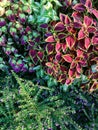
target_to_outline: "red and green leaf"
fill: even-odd
[[[37,55],[37,51],[32,49],[32,50],[29,51],[29,54],[32,58],[36,56]]]
[[[65,23],[66,25],[70,25],[71,24],[71,20],[67,14],[65,18]]]
[[[80,4],[75,4],[77,5],[73,6],[73,9],[79,12],[84,12],[85,11],[85,7],[82,3],[78,3]]]
[[[97,19],[98,17],[98,10],[94,9],[92,9],[92,13],[94,14]]]
[[[85,40],[85,48],[88,49],[89,49],[89,48],[91,44],[90,38],[86,37]]]
[[[46,45],[46,51],[48,55],[52,54],[54,50],[54,44],[49,43],[49,44]]]
[[[60,63],[62,59],[62,54],[58,52],[55,56],[55,60],[59,62]]]
[[[47,68],[47,73],[50,75],[54,74],[53,73],[53,69],[51,68]]]
[[[58,35],[58,39],[60,39],[60,40],[65,38],[66,34],[64,33],[59,33]]]
[[[53,68],[54,64],[50,62],[47,62],[46,65],[47,67],[52,68]]]
[[[82,41],[81,39],[78,43],[78,48],[81,50],[86,51],[84,39]]]
[[[45,41],[50,43],[55,42],[54,36],[49,36]]]
[[[76,67],[77,62],[74,60],[73,60],[70,66],[70,69],[72,69]]]
[[[93,36],[92,41],[93,46],[94,45],[98,45],[98,36]]]
[[[70,68],[68,74],[70,78],[74,78],[75,77],[76,69],[77,68],[72,68],[71,70]]]
[[[67,54],[63,55],[63,58],[66,62],[71,63],[73,60],[72,56],[70,54]]]
[[[44,56],[44,52],[39,51],[37,54],[38,59],[41,61],[43,60]]]
[[[69,78],[66,79],[66,84],[69,85],[71,84],[73,80]]]
[[[74,22],[73,24],[74,28],[81,28],[82,26],[82,24],[78,22]]]
[[[89,33],[93,33],[96,32],[96,28],[92,26],[89,26],[87,29],[88,34]]]
[[[76,70],[79,74],[80,73],[82,72],[82,68],[80,64],[78,63],[76,66]]]
[[[84,38],[85,36],[84,31],[81,29],[78,33],[78,40],[80,40]]]
[[[71,49],[74,47],[75,43],[75,38],[74,40],[73,36],[70,36],[70,35],[66,37],[66,41],[67,45],[68,46],[70,50]]]
[[[56,52],[60,52],[62,45],[61,43],[56,43],[55,50],[56,48]]]
[[[87,16],[84,16],[84,25],[87,26],[87,27],[92,25],[93,21],[93,19]]]
[[[65,23],[65,21],[66,15],[61,13],[60,14],[60,18],[61,22]]]
[[[58,32],[64,31],[65,27],[63,23],[61,22],[59,22],[55,25],[54,30]]]
[[[90,0],[86,0],[85,6],[90,9],[92,8],[92,1]]]
[[[65,52],[66,52],[67,48],[67,47],[66,43],[62,43],[62,51]]]

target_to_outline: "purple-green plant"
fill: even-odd
[[[1,51],[6,63],[10,65],[15,72],[33,72],[33,67],[41,62],[43,62],[42,61],[44,57],[44,53],[42,49],[40,48],[45,45],[41,45],[44,43],[45,43],[43,39],[44,39],[44,29],[41,28],[40,25],[43,26],[47,26],[47,24],[46,23],[50,21],[52,19],[56,20],[58,18],[56,12],[52,3],[53,1],[50,2],[46,1],[36,2],[32,0],[28,1],[22,0],[18,1],[14,0],[10,0],[7,5],[4,1],[2,1],[0,2],[0,6],[5,9],[4,10],[0,18],[0,47],[2,51]],[[32,55],[33,51],[31,50],[35,49],[37,50],[37,54],[35,54],[35,57],[31,60],[30,56]],[[60,6],[59,2],[58,1],[58,6]],[[50,17],[48,17],[49,15],[50,12]],[[54,1],[57,2],[58,0]],[[32,62],[33,59],[33,64]],[[48,6],[48,10],[47,8]],[[52,13],[52,17],[51,15]],[[4,56],[3,54],[4,52]]]

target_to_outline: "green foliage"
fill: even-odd
[[[16,118],[16,122],[21,125],[20,126],[21,128],[23,127],[27,129],[33,128],[32,129],[34,130],[39,129],[37,130],[42,130],[42,128],[47,129],[49,128],[56,129],[55,123],[57,123],[61,124],[62,129],[64,128],[64,124],[62,123],[63,117],[64,114],[66,117],[65,121],[67,121],[67,117],[68,118],[70,119],[68,122],[71,120],[72,120],[69,116],[68,117],[69,113],[74,113],[74,110],[70,110],[70,108],[66,106],[64,106],[63,100],[59,98],[61,97],[56,95],[52,96],[49,96],[45,99],[41,100],[40,98],[41,94],[45,91],[46,88],[46,92],[52,91],[53,90],[43,87],[39,86],[40,89],[38,89],[38,86],[33,84],[32,82],[28,81],[28,82],[26,81],[22,82],[21,79],[19,79],[15,73],[13,73],[20,87],[19,94],[20,92],[20,96],[18,100],[19,104],[20,111],[17,113]],[[63,105],[62,110],[61,107]],[[62,116],[62,120],[61,118]]]
[[[37,25],[43,23],[47,23],[51,20],[58,20],[59,19],[57,15],[57,11],[58,7],[62,6],[61,5],[59,1],[57,0],[41,0],[40,2],[38,1],[35,2],[34,0],[30,0],[26,1],[27,0],[21,0],[22,2],[25,6],[28,5],[29,5],[31,12],[31,16],[29,18],[29,22],[30,20],[32,24],[35,24],[35,21]]]
[[[0,33],[0,91],[0,130],[98,130],[98,91],[91,93],[87,93],[90,88],[88,84],[88,78],[84,75],[77,79],[70,85],[64,84],[63,85],[54,78],[50,75],[54,72],[44,66],[48,59],[52,60],[51,56],[51,52],[55,44],[47,43],[44,40],[45,37],[50,36],[49,40],[53,41],[52,35],[47,32],[45,33],[46,23],[49,23],[49,28],[55,26],[56,22],[49,22],[55,20],[59,20],[58,15],[60,11],[63,13],[71,15],[71,11],[70,9],[72,6],[71,1],[57,0],[11,0],[11,2],[6,3],[6,0],[4,2],[0,2],[0,6],[3,5],[2,7],[4,12],[0,11],[0,24],[1,28]],[[63,75],[61,75],[60,68],[55,72],[60,72],[60,81],[64,82],[66,81],[61,79],[66,77],[66,72],[64,75],[64,66],[61,66]],[[8,65],[10,64],[13,70],[17,72],[22,72],[17,75],[14,71],[9,71]],[[93,72],[96,72],[96,63],[91,68]],[[77,2],[81,2],[78,0],[72,0],[73,4],[77,4]],[[96,7],[98,1],[91,3]],[[62,42],[57,44],[56,52],[59,48],[58,45],[62,43]],[[58,66],[60,59],[58,62],[53,63]],[[51,63],[47,65],[52,68]],[[50,73],[48,76],[46,70]],[[63,6],[62,8],[60,2],[61,2]],[[90,13],[88,17],[92,16]],[[30,58],[31,53],[32,62]],[[86,0],[80,0],[83,2]],[[63,49],[64,53],[65,53],[64,47]],[[54,59],[59,58],[58,56]],[[84,87],[85,83],[87,85]],[[96,85],[95,83],[93,87]],[[57,23],[56,28],[58,24]],[[50,55],[50,57],[47,56]],[[38,59],[38,61],[35,60]],[[55,65],[54,68],[55,71]]]
[[[67,88],[66,91],[62,89],[65,86],[55,85],[46,87],[45,84],[47,83],[40,82],[40,84],[36,83],[33,83],[32,80],[27,80],[20,78],[13,72],[12,71],[13,76],[9,75],[9,76],[2,76],[0,79],[0,85],[1,83],[0,92],[0,126],[1,130],[22,130],[20,129],[29,130],[42,130],[42,129],[46,130],[50,129],[55,130],[91,130],[89,129],[97,130],[98,128],[97,121],[98,123],[98,112],[97,108],[98,102],[98,98],[96,98],[98,95],[97,93],[90,95],[83,91],[78,88],[80,87],[75,84],[75,83]]]
[[[5,65],[4,67],[8,66],[9,71],[10,70],[12,69],[16,72],[24,73],[26,72],[31,73],[35,64],[40,64],[40,59],[42,60],[40,57],[40,53],[43,54],[44,52],[42,48],[39,46],[45,46],[42,44],[46,42],[44,40],[45,34],[45,29],[42,29],[40,26],[43,24],[47,25],[46,23],[50,22],[52,20],[58,20],[57,11],[60,6],[61,6],[58,0],[53,0],[49,1],[47,0],[41,1],[27,0],[29,1],[23,0],[15,0],[9,1],[7,7],[5,6],[6,4],[6,0],[1,2],[0,1],[0,6],[3,5],[4,11],[2,15],[0,17],[0,28],[1,26],[0,35],[0,49],[1,49],[0,53],[1,53],[0,57],[4,59]],[[34,49],[35,47],[38,51],[39,57],[33,57],[35,58],[33,64],[32,61],[29,55],[30,50]],[[3,64],[0,64],[0,68],[2,69],[3,68]],[[37,58],[37,62],[36,60]]]

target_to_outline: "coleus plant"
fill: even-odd
[[[48,36],[45,41],[47,42],[46,49],[48,56],[46,64],[47,68],[46,69],[47,73],[53,76],[60,82],[65,84],[65,83],[69,85],[70,84],[77,78],[79,78],[83,75],[85,75],[88,79],[87,85],[91,86],[90,89],[91,93],[94,89],[98,88],[98,24],[97,20],[98,16],[98,11],[92,7],[92,1],[90,0],[80,0],[80,3],[74,4],[76,5],[71,5],[73,11],[71,15],[70,16],[65,14],[60,13],[60,21],[56,22],[52,22],[49,26],[47,30],[49,35]],[[82,84],[82,87],[86,85]]]
[[[0,23],[0,48],[3,56],[7,65],[11,66],[12,69],[16,72],[33,72],[33,67],[43,61],[44,55],[42,47],[45,45],[43,45],[44,41],[44,29],[42,29],[39,24],[43,24],[43,21],[46,23],[43,25],[41,25],[42,26],[47,26],[47,22],[51,20],[53,18],[49,18],[48,21],[43,20],[40,23],[36,22],[36,20],[40,12],[40,5],[41,7],[44,6],[45,8],[48,3],[48,1],[40,2],[29,1],[19,0],[21,1],[13,0],[3,0],[1,1],[0,2],[0,7],[4,8],[4,10],[5,11],[1,12]],[[52,4],[53,3],[50,3],[51,5],[49,9],[50,9],[52,13],[54,10]],[[41,18],[46,17],[46,13],[41,14]],[[44,12],[50,13],[49,12],[46,7],[44,10]],[[33,52],[33,48],[34,49],[38,50],[36,54]],[[35,55],[34,58],[30,58],[33,54],[34,53]],[[57,17],[57,15],[58,14],[54,13],[55,17]],[[35,8],[31,7],[34,6]],[[32,62],[33,59],[33,64]],[[36,7],[36,11],[35,9]]]

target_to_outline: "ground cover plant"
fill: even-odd
[[[98,130],[98,12],[97,1],[85,0],[1,0],[0,3],[0,130]]]
[[[61,6],[59,2],[57,0],[53,2],[57,5],[53,7],[52,2],[54,1],[50,1],[50,2],[46,0],[39,2],[30,1],[26,2],[25,0],[16,1],[18,0],[9,1],[5,0],[5,1],[0,2],[0,7],[5,10],[3,12],[1,9],[0,26],[1,30],[0,31],[0,40],[1,56],[6,63],[9,68],[11,66],[14,71],[17,72],[30,72],[34,71],[32,70],[35,64],[39,63],[41,59],[43,54],[42,50],[40,50],[40,44],[44,44],[45,43],[44,38],[44,28],[43,31],[40,27],[40,26],[43,22],[45,24],[47,23],[51,20],[57,20],[58,18],[56,11],[59,6]],[[38,51],[38,57],[35,57],[33,61],[34,62],[33,64],[30,58],[29,53],[29,52],[31,48],[35,48],[40,51]],[[41,54],[41,58],[40,56]]]
[[[97,88],[98,86],[98,45],[97,36],[98,38],[97,31],[97,25],[98,11],[92,7],[92,2],[89,0],[84,1],[86,2],[82,1],[74,5],[74,3],[70,3],[72,10],[71,14],[66,14],[60,13],[60,21],[52,23],[55,26],[52,26],[48,29],[51,35],[45,40],[49,43],[48,45],[47,43],[46,50],[49,56],[50,54],[52,58],[48,60],[46,64],[48,73],[52,75],[60,82],[68,84],[72,83],[76,78],[80,78],[82,75],[86,76],[88,80],[87,85],[91,86],[91,91],[93,91],[93,88]]]
[[[27,130],[75,130],[97,130],[98,128],[98,108],[97,110],[98,104],[98,94],[97,90],[96,93],[90,94],[87,92],[83,92],[83,91],[80,87],[79,81],[77,81],[71,86],[66,90],[65,88],[67,88],[65,86],[61,86],[57,84],[53,84],[53,85],[49,87],[45,86],[48,85],[47,82],[43,82],[39,84],[34,81],[30,80],[25,80],[20,78],[13,72],[12,71],[12,75],[11,75],[5,77],[4,73],[0,78],[0,82],[2,86],[0,89],[0,126],[1,130],[10,130],[8,129],[14,130],[18,130],[22,129]],[[3,79],[5,78],[6,80]]]

